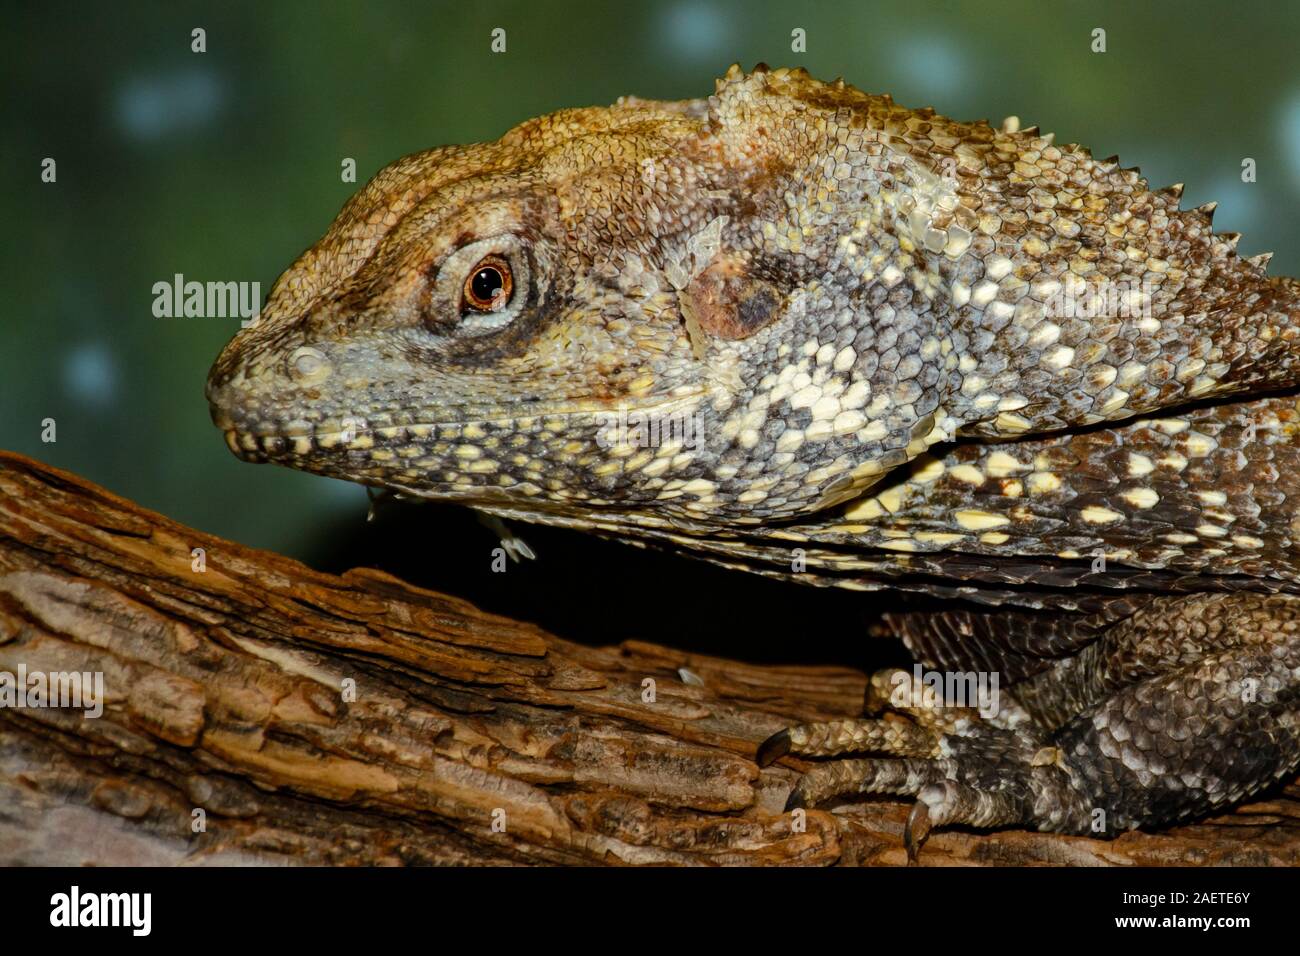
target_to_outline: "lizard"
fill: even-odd
[[[1180,209],[1181,185],[1152,190],[1138,172],[1017,123],[962,122],[792,69],[731,67],[709,97],[677,102],[624,97],[608,107],[568,109],[523,122],[494,142],[433,148],[391,163],[348,201],[327,232],[277,280],[257,321],[235,335],[211,368],[206,391],[214,421],[237,457],[355,481],[407,497],[460,503],[497,518],[567,527],[813,585],[908,592],[930,601],[885,615],[882,624],[928,669],[1000,675],[1009,685],[989,709],[927,694],[916,673],[892,669],[871,677],[862,717],[789,727],[757,747],[763,767],[789,754],[822,758],[790,791],[788,810],[873,792],[913,798],[904,839],[912,859],[935,826],[1016,826],[1105,837],[1202,816],[1292,775],[1300,764],[1300,398],[1300,282],[1266,274],[1267,256],[1239,257],[1236,234],[1213,232],[1213,205]]]

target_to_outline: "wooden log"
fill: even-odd
[[[792,758],[761,772],[752,761],[755,744],[790,722],[857,713],[867,677],[849,668],[755,665],[637,641],[587,647],[366,568],[333,576],[184,527],[65,472],[15,454],[0,453],[0,672],[103,674],[103,714],[94,719],[70,708],[0,707],[0,863],[116,865],[247,862],[305,864],[903,864],[904,802],[870,797],[796,819],[780,810],[803,762]],[[1104,841],[1017,831],[935,833],[922,854],[922,864],[1297,864],[1300,860],[1300,786],[1294,783],[1233,812],[1190,826]]]

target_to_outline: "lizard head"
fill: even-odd
[[[325,236],[278,279],[259,318],[230,342],[209,373],[208,395],[215,421],[235,454],[425,497],[448,499],[536,519],[601,511],[671,516],[677,522],[762,519],[814,510],[907,458],[907,443],[934,430],[934,417],[911,405],[887,424],[872,423],[864,409],[871,389],[853,344],[861,334],[851,321],[821,329],[839,291],[831,282],[810,293],[828,260],[808,242],[801,247],[787,179],[789,163],[715,99],[666,104],[625,98],[613,107],[565,111],[527,122],[494,143],[436,149],[400,160],[385,169],[347,203]],[[744,106],[732,73],[733,107]]]
[[[423,496],[499,505],[548,499],[551,486],[582,494],[585,475],[591,478],[590,493],[597,497],[598,416],[613,410],[688,403],[704,393],[703,376],[673,358],[683,334],[646,255],[644,283],[629,281],[627,268],[652,227],[629,216],[630,206],[683,183],[654,180],[653,173],[699,125],[688,104],[631,104],[610,109],[569,110],[525,123],[494,143],[435,149],[401,159],[386,168],[346,204],[324,237],[280,276],[258,318],[231,341],[211,369],[207,391],[214,418],[235,454]]]

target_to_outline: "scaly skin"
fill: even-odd
[[[394,162],[350,200],[328,233],[278,281],[258,323],[237,335],[214,364],[207,388],[215,419],[236,454],[529,521],[572,527],[640,543],[670,543],[722,564],[822,585],[906,590],[1016,608],[897,614],[888,623],[930,667],[994,670],[1014,684],[995,714],[876,698],[873,711],[892,710],[887,734],[876,719],[793,729],[764,744],[761,759],[869,748],[895,757],[825,764],[795,788],[794,803],[861,790],[915,794],[911,849],[938,823],[1016,824],[1105,835],[1207,812],[1293,772],[1300,761],[1300,649],[1295,634],[1300,489],[1296,458],[1300,285],[1234,253],[1237,236],[1213,234],[1210,208],[1179,210],[1180,186],[1152,192],[1136,173],[1030,130],[954,121],[795,71],[731,70],[708,99],[668,104],[627,98],[611,107],[564,111],[524,123],[494,143],[436,149]],[[666,441],[610,432],[611,412],[665,424]]]

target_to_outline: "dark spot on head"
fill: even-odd
[[[749,335],[767,325],[775,314],[778,303],[775,293],[768,287],[761,285],[756,285],[748,296],[741,299],[738,305],[738,318],[741,326]]]

